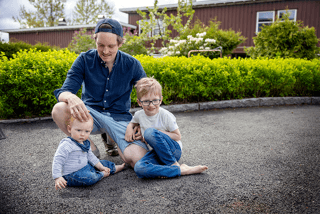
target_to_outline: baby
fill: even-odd
[[[120,171],[124,168],[125,164],[120,165],[116,165],[112,162],[105,160],[99,160],[92,152],[88,138],[93,128],[93,119],[91,116],[87,122],[82,122],[71,116],[67,126],[68,131],[71,137],[64,138],[60,143],[53,159],[52,172],[53,178],[55,181],[55,186],[56,190],[70,186],[88,186],[94,184],[103,178]]]

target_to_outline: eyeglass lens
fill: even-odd
[[[158,99],[156,100],[148,101],[150,100],[141,101],[143,105],[148,106],[151,104],[151,101],[153,105],[158,105],[160,102],[160,100]]]

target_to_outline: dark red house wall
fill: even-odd
[[[253,46],[254,44],[252,38],[256,36],[255,32],[256,28],[256,18],[257,12],[273,10],[277,13],[277,10],[292,9],[297,9],[297,20],[303,21],[305,26],[313,27],[316,29],[317,37],[320,38],[320,0],[293,1],[295,0],[287,1],[281,0],[283,1],[260,2],[252,3],[241,3],[225,5],[221,4],[214,7],[209,7],[195,8],[194,19],[199,18],[204,24],[208,25],[210,20],[214,19],[215,17],[221,22],[220,29],[232,29],[237,32],[241,32],[243,36],[247,38],[246,42],[240,45],[234,52],[239,53],[243,52],[243,46]],[[28,42],[31,44],[35,44],[38,42],[45,43],[45,42],[51,45],[59,46],[62,48],[67,47],[71,41],[75,30],[69,29],[71,30],[58,30],[33,32],[17,33],[10,33],[10,41],[19,40]],[[137,21],[142,18],[136,13],[131,13],[128,18],[129,24],[135,25],[138,27]],[[176,15],[176,10],[168,10],[166,13]],[[177,32],[173,31],[172,37],[178,36]],[[160,46],[161,42],[160,41],[155,45]]]
[[[75,30],[57,30],[53,31],[41,31],[35,32],[15,33],[10,33],[10,41],[22,41],[27,42],[33,45],[37,43],[38,42],[44,43],[48,43],[50,45],[58,46],[62,48],[64,48],[68,46],[68,45],[71,41],[74,34]]]
[[[305,26],[314,27],[316,30],[317,37],[320,38],[320,0],[314,0],[312,1],[284,1],[268,2],[246,3],[230,5],[225,5],[212,7],[194,8],[195,12],[193,21],[197,18],[201,20],[204,24],[208,25],[210,20],[214,19],[216,17],[221,23],[220,28],[226,30],[231,29],[237,32],[241,32],[242,35],[247,38],[246,42],[241,44],[234,52],[239,53],[243,52],[243,46],[254,46],[252,38],[256,36],[256,20],[257,12],[264,11],[275,11],[276,15],[278,10],[293,9],[297,9],[297,20],[302,20]],[[129,24],[138,26],[136,22],[142,18],[137,14],[129,14]],[[167,14],[176,14],[176,11],[167,10]],[[178,36],[176,32],[173,32],[172,37]]]

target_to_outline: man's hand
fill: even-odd
[[[71,93],[69,93],[67,97],[66,95],[66,101],[69,107],[69,108],[71,115],[81,121],[88,121],[89,115],[89,113],[83,101],[77,96]]]
[[[67,185],[67,181],[62,177],[58,177],[60,178],[56,178],[55,181],[55,189],[58,190],[58,188],[61,189],[66,187]]]
[[[134,136],[134,131],[133,127],[134,125],[133,123],[129,123],[126,130],[125,136],[125,140],[128,142],[133,142],[135,137]]]

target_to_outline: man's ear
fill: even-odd
[[[69,125],[67,125],[67,130],[70,134],[71,132],[71,126]]]
[[[163,96],[161,96],[160,105],[161,105],[163,100]]]

